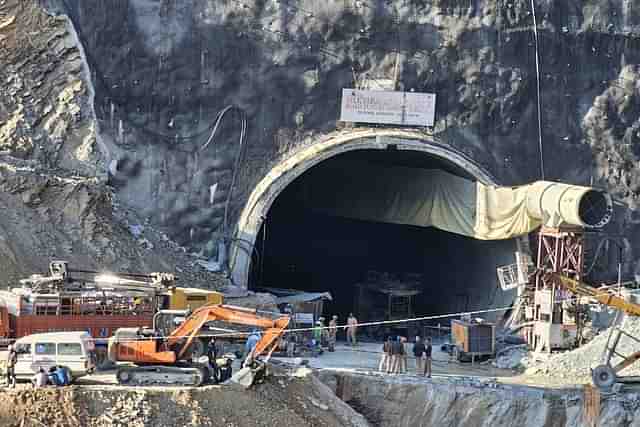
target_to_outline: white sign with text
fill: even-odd
[[[352,122],[392,124],[407,126],[433,126],[435,118],[435,108],[436,94],[425,93],[388,91],[380,91],[349,89],[343,89],[340,121]]]

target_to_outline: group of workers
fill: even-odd
[[[218,347],[215,338],[212,338],[208,343],[206,351],[206,355],[209,367],[210,376],[209,380],[214,383],[222,383],[232,377],[232,359],[228,357],[218,358]]]
[[[383,345],[381,359],[378,367],[379,371],[391,374],[400,374],[408,372],[408,357],[406,349],[407,338],[402,336],[393,337],[389,336]],[[334,352],[338,327],[338,315],[333,315],[327,327],[325,323],[325,318],[321,317],[316,321],[313,330],[313,344],[319,347],[327,347],[330,352]],[[412,350],[416,363],[416,374],[431,378],[432,370],[432,342],[430,337],[425,340],[417,336]],[[350,312],[346,325],[346,342],[352,346],[357,346],[357,337],[358,321],[354,315]],[[286,353],[290,357],[294,356],[295,340],[285,336]]]
[[[408,369],[408,358],[406,348],[406,338],[399,336],[394,338],[389,336],[382,346],[382,356],[378,368],[379,372],[384,372],[390,374],[400,374],[407,373]],[[431,338],[427,338],[425,342],[417,335],[413,348],[413,352],[416,362],[416,374],[431,378],[432,362],[432,345]]]
[[[325,318],[321,317],[317,320],[313,329],[313,338],[316,345],[320,346],[326,343],[329,351],[331,352],[335,351],[335,347],[338,329],[338,315],[333,315],[327,327],[325,324]],[[346,331],[346,338],[348,343],[353,346],[357,345],[357,337],[358,320],[351,312],[347,318]]]
[[[34,388],[41,388],[48,385],[59,386],[67,385],[71,383],[71,376],[68,369],[58,366],[51,366],[47,371],[42,365],[31,379],[31,383]],[[16,375],[15,370],[17,362],[18,353],[13,345],[9,345],[5,362],[6,372],[6,385],[11,388],[15,388],[16,384]]]

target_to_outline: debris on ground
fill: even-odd
[[[249,291],[246,296],[236,297],[227,297],[228,304],[250,308],[262,311],[279,312],[276,301],[276,298],[273,294]]]
[[[587,383],[591,381],[591,370],[602,363],[602,357],[609,334],[610,329],[606,329],[597,335],[589,342],[581,347],[574,350],[548,355],[537,355],[532,353],[529,367],[525,370],[525,375],[532,376],[546,377],[551,380],[566,383]],[[621,325],[624,331],[634,336],[640,336],[640,318],[630,317],[625,316]],[[637,342],[623,335],[618,345],[617,352],[627,356],[637,351]],[[640,363],[636,363],[622,371],[620,375],[640,375]],[[616,357],[611,361],[614,366],[621,358]]]
[[[497,368],[504,369],[511,369],[513,370],[523,368],[523,360],[526,360],[529,353],[528,346],[529,345],[524,344],[518,345],[506,347],[498,352],[497,351],[496,358],[492,361],[492,365]]]

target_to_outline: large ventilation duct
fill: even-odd
[[[592,188],[545,181],[539,181],[528,186],[527,209],[529,215],[539,220],[544,224],[551,227],[564,226],[578,226],[586,228],[600,228],[607,224],[612,216],[612,201],[609,195],[601,191]]]
[[[343,164],[334,161],[331,165],[314,169],[297,189],[297,199],[311,209],[331,215],[370,221],[438,228],[442,230],[483,240],[497,240],[508,239],[527,234],[539,226],[596,228],[606,225],[612,217],[612,200],[606,193],[592,188],[545,181],[541,181],[519,187],[498,187],[482,184],[439,169],[423,169],[400,166],[376,165],[365,162],[352,162]]]

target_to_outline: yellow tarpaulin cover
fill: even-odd
[[[568,186],[564,184],[540,182],[519,187],[494,187],[470,180],[439,169],[424,169],[350,161],[345,163],[335,162],[309,170],[309,177],[297,185],[297,197],[314,210],[337,216],[363,220],[427,227],[432,226],[442,230],[483,240],[494,240],[507,239],[529,233],[542,224],[543,216],[550,218],[545,212],[555,212],[556,206],[541,206],[538,200],[548,188],[560,186],[589,190],[585,187]]]

